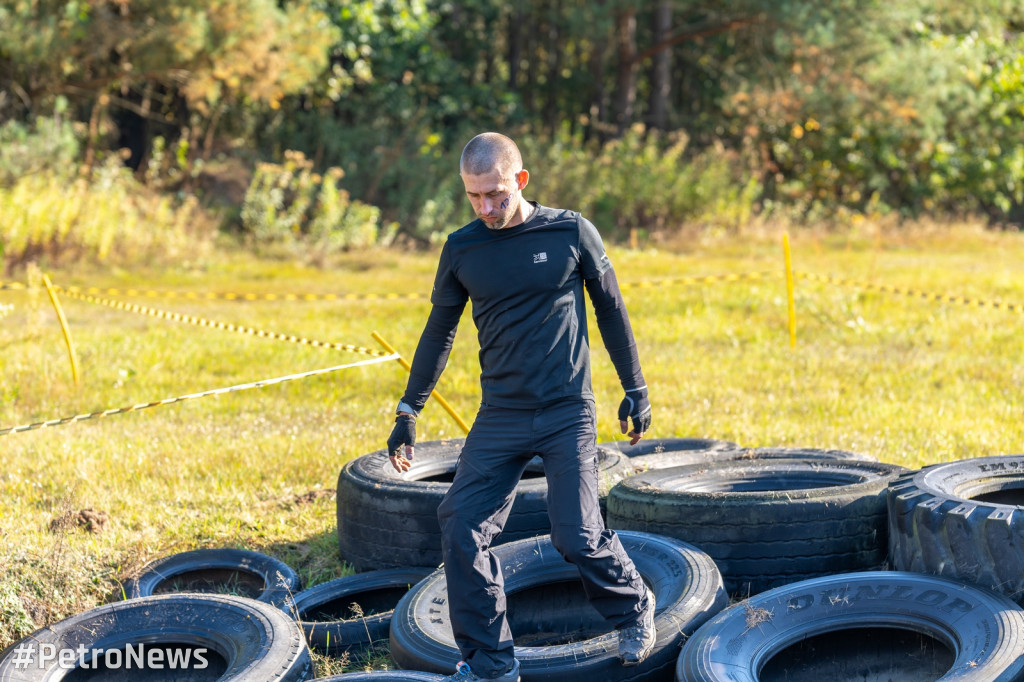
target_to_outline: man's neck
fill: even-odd
[[[529,202],[524,199],[521,199],[517,212],[517,216],[516,220],[512,221],[508,224],[506,229],[523,224],[531,218],[536,208]]]

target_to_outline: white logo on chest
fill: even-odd
[[[546,252],[541,252],[533,254],[533,263],[536,264],[547,262],[548,258]]]

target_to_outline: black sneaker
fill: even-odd
[[[442,679],[453,682],[479,682],[487,681],[506,682],[520,682],[520,663],[516,659],[511,669],[499,677],[493,678],[488,678],[482,677],[473,672],[468,663],[461,661],[457,664],[455,673]]]
[[[650,653],[656,641],[656,629],[654,624],[655,600],[653,593],[648,588],[648,607],[644,612],[636,625],[619,630],[619,657],[623,666],[632,666],[641,663]]]

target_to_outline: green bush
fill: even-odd
[[[623,238],[633,229],[650,233],[671,234],[687,225],[736,230],[751,218],[759,186],[739,176],[737,159],[718,149],[693,156],[687,154],[687,138],[681,134],[664,134],[636,125],[619,138],[598,146],[586,146],[579,138],[563,135],[553,143],[528,137],[521,146],[526,164],[534,175],[528,194],[546,204],[578,210],[591,219],[608,238]]]
[[[689,157],[685,136],[663,134],[636,126],[622,137],[600,145],[584,143],[581,138],[564,133],[553,141],[524,134],[516,137],[526,166],[532,175],[524,195],[545,205],[577,210],[590,219],[608,240],[624,239],[635,229],[644,234],[671,235],[687,226],[734,231],[751,220],[761,186],[753,179],[740,176],[738,156],[719,149]],[[425,154],[402,168],[413,169],[403,183],[430,191],[422,197],[421,209],[403,225],[409,234],[435,243],[473,218],[458,171],[458,150],[445,154],[431,154],[432,168],[423,168],[428,158]],[[435,178],[429,185],[416,180],[423,177]]]
[[[293,252],[302,252],[314,260],[321,260],[330,254],[345,250],[365,248],[377,243],[381,235],[380,210],[374,206],[351,200],[348,192],[339,188],[337,182],[344,176],[341,168],[331,168],[324,174],[314,173],[312,162],[300,152],[288,151],[282,164],[268,163],[259,164],[245,196],[241,212],[243,228],[257,249],[266,251],[281,247]]]
[[[1017,34],[980,39],[974,32],[956,36],[918,22],[903,39],[865,63],[836,72],[809,47],[786,80],[756,84],[733,94],[728,112],[731,125],[744,131],[746,160],[753,173],[765,179],[765,207],[788,218],[830,223],[861,215],[894,214],[907,218],[940,214],[958,216],[982,213],[997,221],[1006,221],[1024,202],[1024,108],[1021,104],[1024,87],[1024,39]]]
[[[38,117],[33,126],[12,120],[0,126],[0,148],[3,152],[0,156],[0,185],[11,186],[26,175],[47,171],[65,173],[74,171],[80,148],[80,143],[71,121],[64,114],[65,104],[61,99],[52,117]]]

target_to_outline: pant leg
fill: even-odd
[[[442,549],[449,604],[449,613],[455,639],[463,658],[477,674],[487,677],[503,674],[514,662],[513,640],[507,621],[503,577],[500,564],[490,551],[491,542],[502,530],[514,499],[515,488],[531,456],[529,449],[529,418],[534,412],[482,406],[463,448],[453,483],[437,510],[442,533]]]
[[[562,402],[538,412],[534,425],[538,438],[536,445],[543,458],[548,487],[548,506],[553,544],[566,560],[576,565],[590,603],[616,628],[632,626],[647,606],[647,592],[643,581],[614,531],[606,528],[600,513],[598,466],[594,402],[584,400]]]

